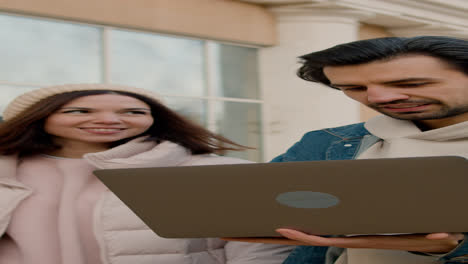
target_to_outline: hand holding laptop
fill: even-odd
[[[442,233],[420,234],[398,235],[368,235],[348,237],[325,237],[306,234],[292,229],[276,229],[277,232],[284,236],[283,238],[223,238],[224,240],[245,242],[258,243],[267,243],[291,245],[326,246],[330,246],[346,248],[356,248],[387,249],[436,253],[442,253],[449,252],[458,245],[458,241],[463,239],[463,234],[459,233]]]

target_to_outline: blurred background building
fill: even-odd
[[[242,153],[228,154],[255,161],[266,161],[283,152],[309,130],[364,121],[376,114],[341,95],[339,91],[301,80],[295,76],[298,56],[342,43],[362,39],[390,36],[442,35],[468,38],[468,1],[462,0],[219,0],[0,0],[0,113],[12,98],[28,90],[48,85],[71,83],[116,83],[150,89],[160,93],[171,107],[208,128],[240,143],[258,148]]]

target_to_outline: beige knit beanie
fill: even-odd
[[[128,92],[141,95],[155,100],[159,102],[162,102],[161,98],[155,93],[144,89],[126,86],[110,84],[66,84],[64,85],[50,86],[37,89],[27,92],[17,97],[9,103],[3,113],[3,119],[8,120],[12,119],[22,112],[38,102],[53,95],[75,91],[98,90],[120,91],[124,92]]]

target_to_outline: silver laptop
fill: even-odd
[[[466,207],[468,200],[468,161],[461,157],[445,156],[435,157],[353,160],[319,161],[198,166],[186,167],[167,167],[96,170],[95,175],[148,225],[157,235],[168,238],[230,237],[265,237],[278,236],[274,229],[287,227],[318,235],[335,235],[392,233],[468,232],[468,211]]]

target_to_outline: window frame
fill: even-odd
[[[153,34],[175,38],[203,41],[203,52],[202,56],[205,63],[203,71],[205,80],[206,96],[187,96],[179,94],[175,94],[159,93],[162,97],[190,99],[198,99],[203,101],[206,105],[205,114],[206,125],[205,127],[211,131],[219,131],[216,122],[216,114],[214,111],[214,104],[220,101],[225,102],[250,103],[259,105],[260,112],[259,115],[259,126],[260,130],[259,135],[259,140],[260,144],[258,147],[260,157],[258,161],[263,161],[265,151],[264,144],[264,125],[264,102],[260,85],[259,86],[259,99],[253,99],[216,96],[215,91],[216,82],[214,56],[214,46],[217,44],[223,44],[241,47],[260,49],[261,47],[252,45],[235,43],[223,41],[217,41],[174,34],[170,34],[129,28],[96,24],[60,19],[46,17],[18,14],[6,12],[0,12],[0,16],[13,16],[68,24],[95,27],[100,31],[102,42],[102,74],[101,79],[103,84],[111,83],[111,59],[110,48],[112,44],[110,35],[112,30],[123,30],[147,34]],[[50,83],[28,83],[12,82],[0,79],[0,86],[23,87],[40,87],[54,85]]]

